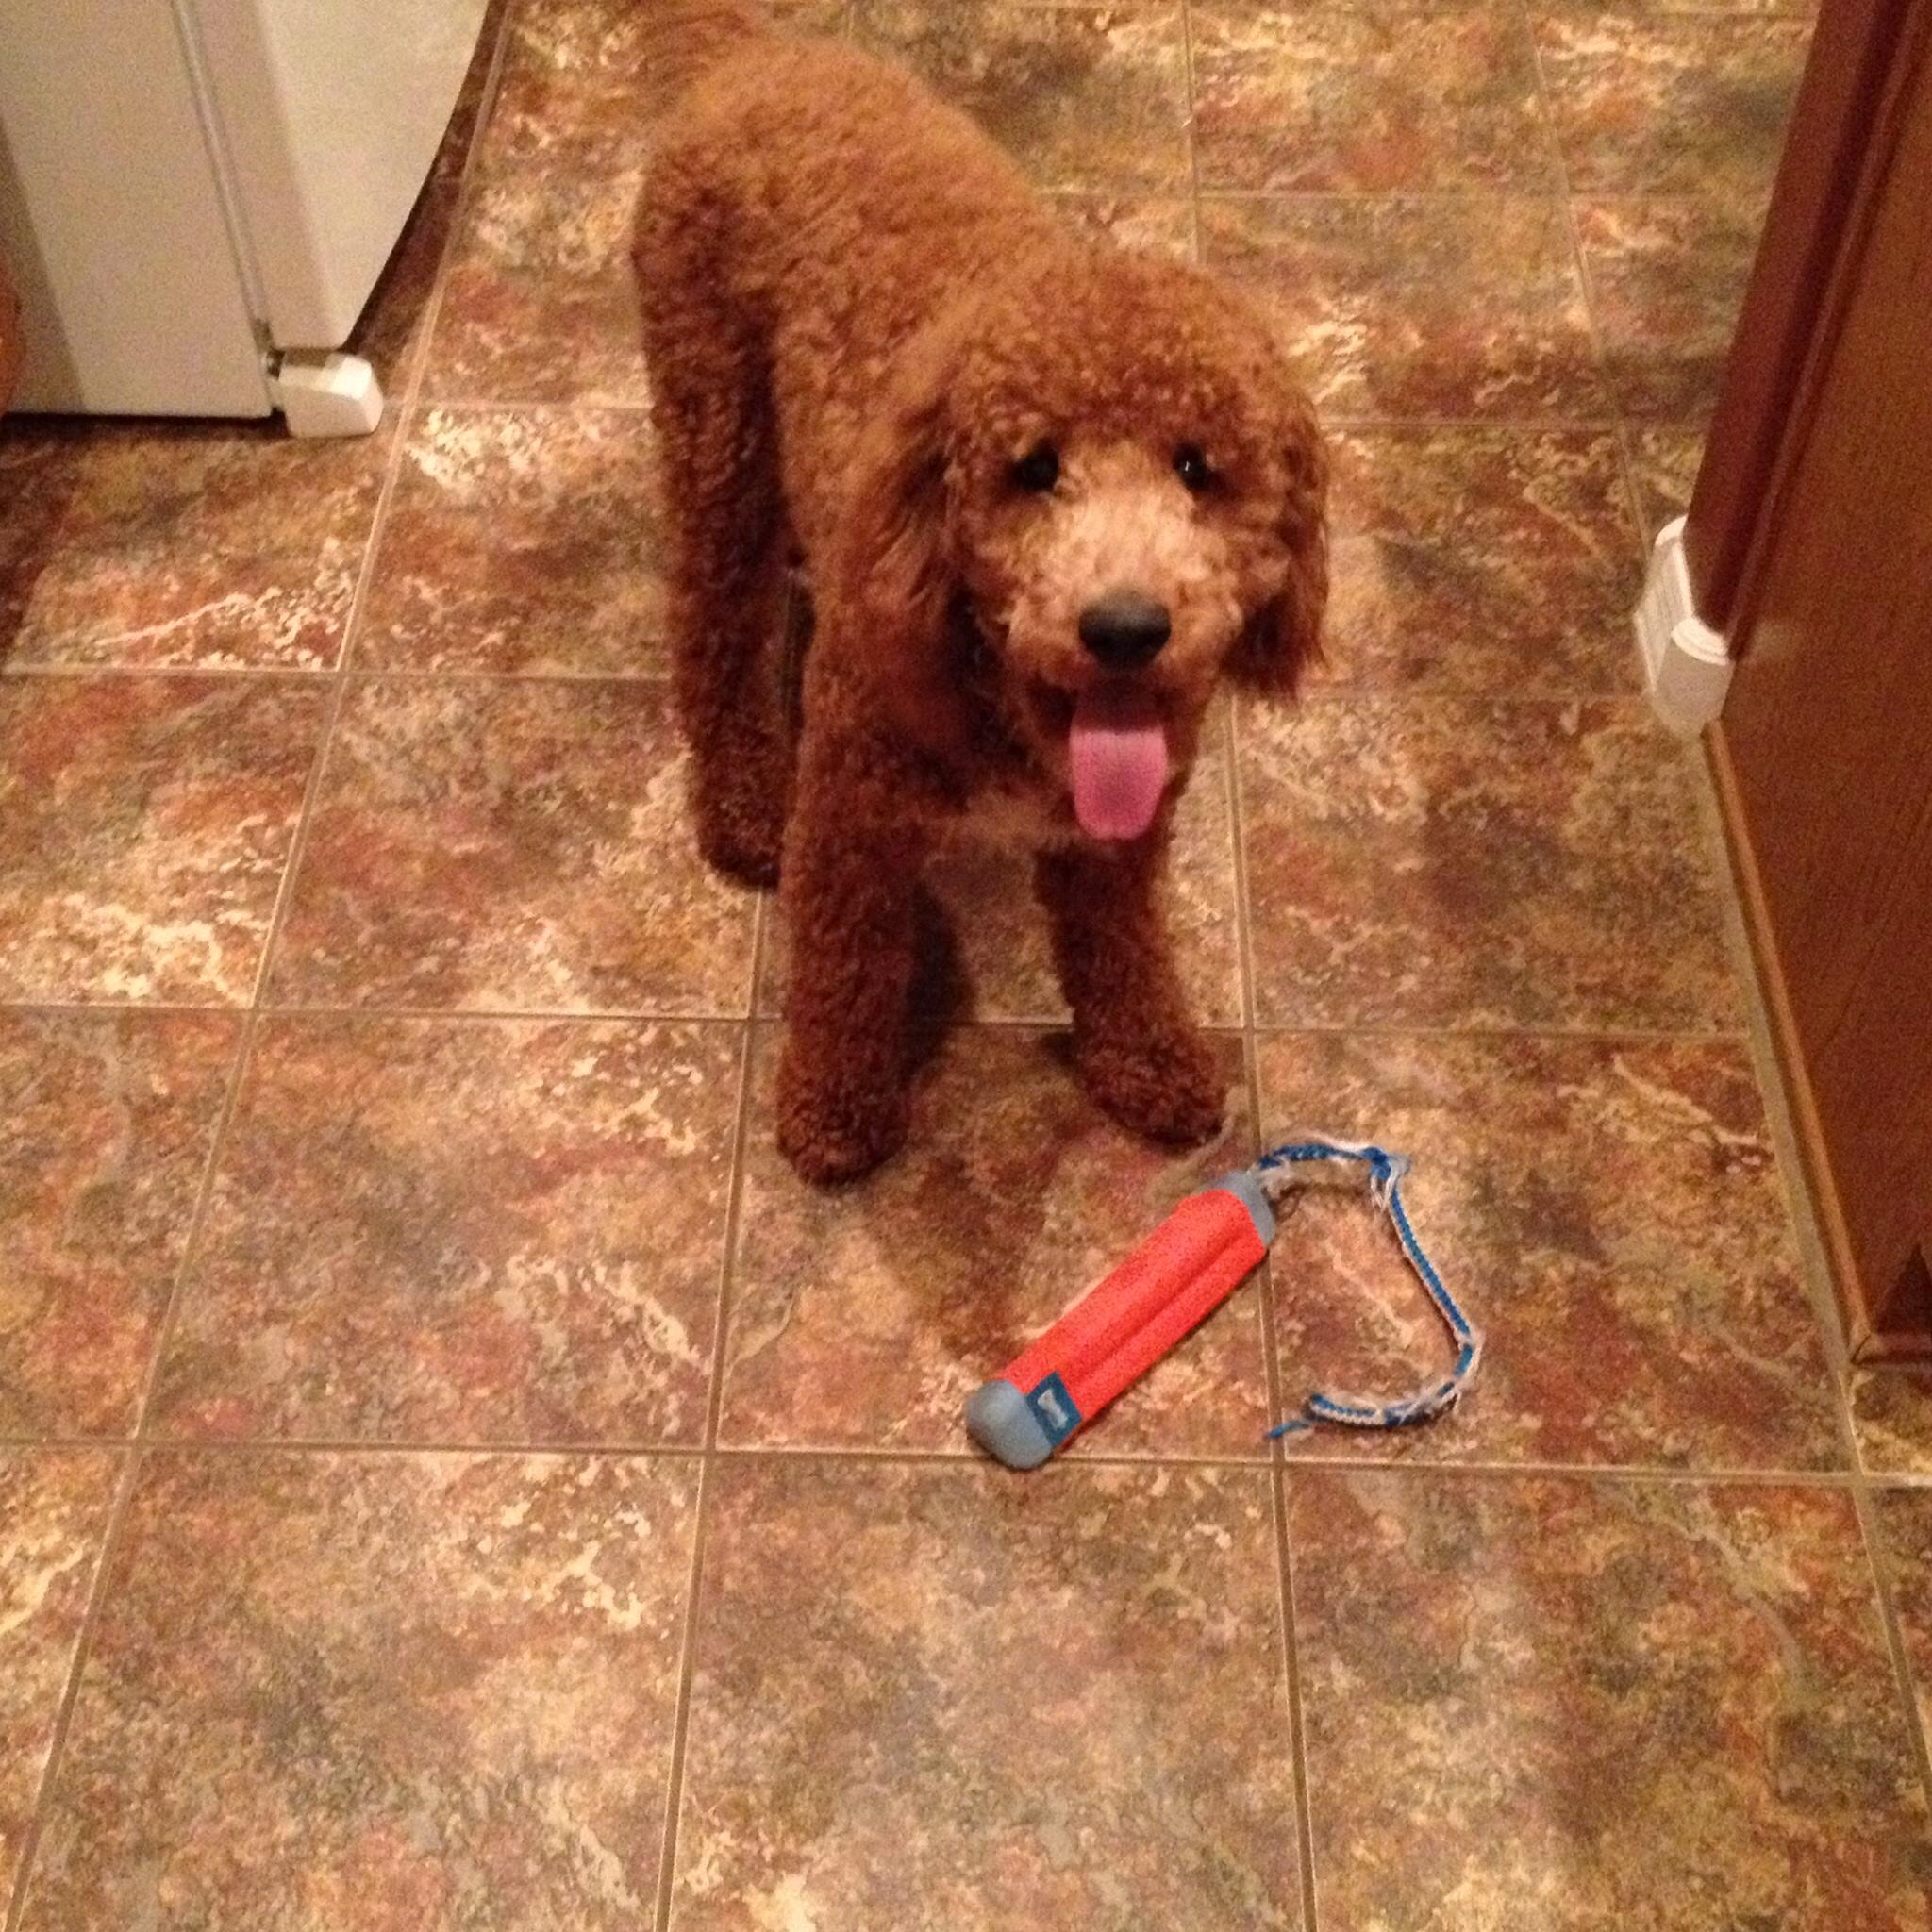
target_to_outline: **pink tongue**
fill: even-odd
[[[1076,702],[1069,741],[1074,803],[1080,826],[1092,838],[1131,841],[1148,830],[1158,811],[1171,773],[1167,739],[1158,709],[1144,695],[1131,691],[1100,691],[1085,692]]]

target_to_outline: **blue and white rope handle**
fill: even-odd
[[[1262,1157],[1254,1171],[1273,1202],[1288,1191],[1295,1166],[1320,1159],[1366,1163],[1372,1198],[1389,1214],[1403,1252],[1456,1343],[1457,1355],[1448,1375],[1401,1399],[1385,1400],[1311,1392],[1301,1415],[1284,1422],[1269,1432],[1271,1438],[1307,1429],[1320,1421],[1366,1429],[1394,1428],[1426,1420],[1451,1408],[1470,1387],[1479,1370],[1484,1341],[1427,1257],[1413,1230],[1401,1199],[1400,1183],[1411,1165],[1407,1158],[1370,1143],[1355,1143],[1329,1139],[1313,1139],[1280,1145]]]

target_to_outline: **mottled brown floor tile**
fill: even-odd
[[[1666,737],[1640,703],[1598,700],[1566,704],[1327,698],[1285,714],[1244,708],[1239,723],[1257,1016],[1277,1024],[1701,1030],[1740,1024],[1739,998],[1722,936],[1719,892],[1696,814],[1692,757]]]
[[[1591,1932],[1611,1925],[1674,1932],[1860,1924],[1920,1932],[1931,1923],[1927,1817],[1850,1498],[1831,1491],[1305,1474],[1291,1479],[1291,1519],[1317,1891],[1338,1926]]]
[[[721,1436],[730,1442],[971,1451],[960,1421],[966,1396],[1111,1268],[1187,1191],[1252,1157],[1238,1041],[1224,1041],[1232,1124],[1218,1145],[1181,1157],[1148,1147],[1113,1127],[1085,1100],[1055,1042],[1004,1027],[955,1034],[921,1085],[908,1148],[864,1188],[832,1195],[798,1182],[772,1142],[774,1039],[758,1042]],[[1257,1286],[1251,1284],[1073,1446],[1071,1453],[1257,1455],[1268,1421]]]
[[[0,1449],[0,1911],[11,1898],[83,1617],[120,1462],[110,1452],[31,1451]]]
[[[217,1932],[310,1932],[310,1928],[633,1928],[649,1922],[660,1857],[663,1804],[695,1506],[691,1465],[572,1457],[162,1454],[145,1466],[117,1553],[22,1919],[27,1932],[118,1932],[143,1923]]]
[[[1570,1461],[1718,1469],[1827,1469],[1842,1461],[1832,1382],[1802,1276],[1749,1056],[1741,1044],[1331,1035],[1264,1037],[1259,1049],[1264,1143],[1317,1129],[1386,1142],[1416,1161],[1403,1196],[1430,1256],[1489,1338],[1482,1378],[1464,1405],[1440,1423],[1392,1438],[1318,1430],[1293,1441],[1296,1456],[1384,1454],[1407,1460]],[[1277,1246],[1277,1346],[1290,1401],[1313,1389],[1401,1395],[1447,1366],[1449,1344],[1356,1174],[1341,1171],[1303,1191]]]
[[[308,1020],[269,1022],[258,1038],[155,1403],[156,1425],[174,1434],[445,1441],[694,1442],[701,1438],[715,1334],[741,1046],[739,1028],[649,1024]]]
[[[1051,958],[1045,921],[1033,893],[1031,859],[1008,848],[964,844],[939,852],[924,874],[956,949],[950,963],[965,984],[956,985],[923,990],[979,1019],[1063,1022],[1068,1014]],[[1226,757],[1218,749],[1203,757],[1177,810],[1175,842],[1165,881],[1165,896],[1179,971],[1195,1017],[1204,1024],[1238,1027],[1242,1022],[1238,891]],[[768,1015],[782,1011],[789,955],[783,914],[774,899],[768,924],[758,1010]]]
[[[1251,0],[1198,0],[1191,12],[1196,149],[1201,187],[1217,190],[1418,192],[1469,189],[1550,189],[1557,184],[1556,153],[1540,102],[1533,47],[1515,10],[1480,6],[1427,12],[1371,6],[1342,10],[1253,5]]]
[[[373,523],[390,437],[292,440],[278,425],[75,422],[10,426],[0,449],[0,487],[23,482],[29,496],[22,528],[0,541],[0,659],[10,665],[325,668],[335,663]]]
[[[0,1015],[0,1434],[131,1435],[156,1338],[188,1232],[239,1037],[239,1024],[221,1016]]]
[[[1907,1368],[1853,1370],[1850,1384],[1852,1417],[1862,1466],[1877,1474],[1932,1477],[1932,1373]]]
[[[1876,1499],[1884,1556],[1902,1638],[1917,1700],[1918,1715],[1928,1743],[1932,1746],[1932,1490],[1882,1491]]]
[[[1599,416],[1607,407],[1594,365],[1586,307],[1560,202],[1538,197],[1482,196],[1458,198],[1328,197],[1203,201],[1201,213],[1204,259],[1262,300],[1316,397],[1331,414],[1367,416]]]
[[[436,399],[639,405],[648,398],[637,289],[629,251],[641,176],[640,163],[605,175],[586,175],[567,160],[486,174],[477,183],[454,246],[426,371],[425,392]]]
[[[384,531],[355,655],[358,669],[632,673],[662,670],[663,591],[648,417],[638,411],[431,408],[411,427]]]
[[[635,166],[643,159],[650,135],[653,9],[633,0],[549,0],[522,9],[512,21],[496,98],[478,159],[491,173],[534,161],[554,163],[563,159],[587,172],[608,174]],[[791,31],[805,34],[838,34],[844,28],[849,0],[779,0],[766,9]]]
[[[753,899],[719,882],[700,862],[685,819],[683,773],[664,688],[648,683],[441,684],[373,680],[352,690],[336,734],[271,986],[272,998],[284,1005],[695,1014],[743,1013],[748,1002]]]
[[[1762,209],[1685,199],[1618,199],[1575,203],[1578,235],[1603,342],[1607,378],[1624,409],[1633,417],[1702,425],[1716,399],[1761,228]]]
[[[1527,696],[1621,692],[1641,682],[1628,617],[1641,591],[1641,574],[1631,532],[1621,449],[1611,433],[1458,429],[1346,431],[1332,439],[1331,591],[1324,680],[1357,687]]]
[[[1300,1924],[1294,1803],[1269,1500],[1260,1473],[1065,1471],[1019,1482],[977,1470],[800,1464],[724,1465],[708,1530],[672,1925],[678,1932],[775,1928],[1186,1927],[1189,1932],[1287,1932]]]
[[[1180,7],[1159,4],[1034,6],[1001,0],[858,0],[854,30],[860,44],[906,62],[943,97],[969,112],[1046,188],[1172,191],[1187,189],[1190,179],[1185,30]]]
[[[1704,442],[1702,432],[1653,427],[1638,429],[1631,438],[1633,471],[1638,491],[1639,510],[1646,534],[1653,537],[1666,523],[1687,512],[1702,458]]]
[[[1757,203],[1769,190],[1811,32],[1807,22],[1784,18],[1636,15],[1619,8],[1591,16],[1537,6],[1536,30],[1570,186],[1574,192],[1693,193]]]
[[[0,824],[7,827],[8,858],[0,867],[0,1000],[160,1002],[244,1004],[249,999],[322,724],[324,692],[303,682],[113,676],[17,679],[0,685]]]
[[[1176,197],[1070,193],[1054,196],[1054,206],[1070,226],[1097,239],[1105,239],[1130,251],[1191,260],[1194,254],[1193,213],[1190,202]]]

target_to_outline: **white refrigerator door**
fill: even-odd
[[[172,13],[154,0],[0,0],[0,237],[23,297],[26,355],[17,404],[26,409],[233,416],[266,415],[271,398],[215,169]]]
[[[271,340],[283,349],[330,349],[346,341],[426,178],[480,34],[486,0],[175,0],[188,13],[200,46]]]

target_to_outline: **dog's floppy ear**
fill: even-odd
[[[1322,624],[1327,601],[1329,578],[1326,512],[1329,466],[1326,449],[1310,403],[1297,391],[1290,409],[1282,458],[1284,482],[1276,526],[1287,564],[1281,588],[1253,616],[1228,659],[1228,672],[1241,685],[1266,694],[1291,695],[1306,666],[1320,658]]]
[[[943,341],[929,341],[908,358],[860,444],[846,498],[834,580],[833,623],[844,633],[835,647],[853,654],[852,662],[873,685],[890,715],[913,741],[936,746],[953,733],[959,699],[948,662],[949,620],[958,580],[948,551],[948,422],[953,363]]]

